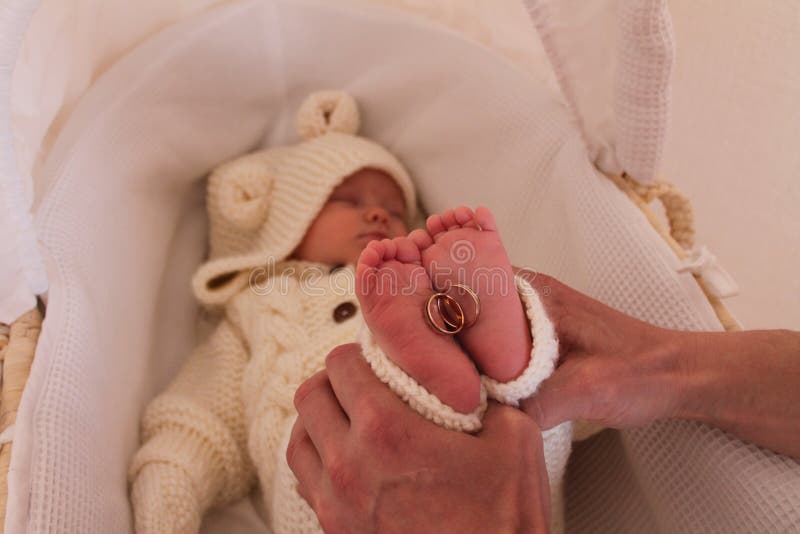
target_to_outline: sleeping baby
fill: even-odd
[[[193,291],[202,305],[220,310],[222,318],[208,338],[195,349],[167,390],[150,402],[142,416],[141,445],[129,468],[136,532],[197,532],[207,510],[234,502],[259,487],[265,519],[275,533],[321,531],[314,513],[295,490],[296,482],[285,460],[286,445],[295,415],[292,396],[300,383],[324,367],[325,356],[336,346],[357,341],[376,375],[422,416],[455,431],[477,432],[489,397],[511,405],[528,396],[552,370],[558,349],[553,329],[534,290],[513,272],[490,211],[461,207],[428,217],[425,229],[408,230],[417,216],[415,188],[404,166],[387,149],[358,135],[359,111],[350,95],[326,90],[309,96],[298,111],[297,124],[302,143],[252,153],[218,167],[209,178],[207,204],[210,223],[210,256],[193,277]],[[561,530],[561,481],[570,446],[571,428],[567,423],[544,433],[547,469],[550,476],[554,530]]]

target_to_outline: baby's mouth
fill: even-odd
[[[367,232],[359,234],[357,238],[362,239],[366,239],[369,241],[386,239],[385,238],[389,237],[385,233],[378,231],[374,231],[372,232]]]

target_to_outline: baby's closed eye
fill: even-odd
[[[344,194],[337,194],[339,195],[334,195],[329,198],[328,203],[333,204],[340,206],[351,206],[355,207],[359,205],[359,199],[355,196],[348,195]]]

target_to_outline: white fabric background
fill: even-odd
[[[665,152],[664,175],[680,186],[694,202],[699,243],[706,243],[741,286],[741,294],[725,302],[746,328],[800,328],[800,130],[800,2],[780,0],[702,0],[670,0],[678,48],[674,76],[672,124]]]
[[[800,153],[796,150],[800,120],[800,4],[783,0],[744,1],[712,0],[670,0],[678,50],[674,75],[672,122],[664,155],[664,176],[685,189],[695,203],[699,242],[708,244],[741,285],[742,294],[726,302],[746,327],[800,327],[800,216]],[[17,154],[22,171],[35,170],[80,94],[111,64],[144,37],[185,15],[225,0],[150,1],[133,4],[124,0],[45,0],[35,16],[16,67],[12,99]],[[549,84],[554,84],[553,74],[542,68],[545,57],[541,44],[531,31],[522,3],[512,0],[370,0],[436,20],[496,50]],[[596,17],[597,3],[585,4],[586,13],[575,12],[575,21]],[[600,136],[604,125],[601,114],[589,118]],[[579,63],[609,60],[587,57]]]
[[[11,126],[14,106],[11,97],[12,74],[17,61],[28,24],[36,9],[37,1],[8,0],[0,3],[0,322],[10,323],[35,305],[35,295],[46,291],[46,274],[38,251],[29,208],[30,204],[32,184],[30,179],[20,179]]]

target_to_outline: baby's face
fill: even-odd
[[[367,168],[359,170],[348,177],[335,188],[292,256],[298,259],[334,265],[341,264],[354,264],[368,241],[402,236],[407,234],[405,201],[401,189],[391,177],[382,171]]]

